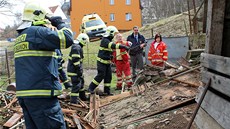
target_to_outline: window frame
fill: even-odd
[[[131,5],[131,0],[126,0],[126,5]]]
[[[110,21],[113,22],[115,21],[115,14],[114,13],[110,13]]]
[[[109,4],[112,5],[116,4],[115,3],[115,0],[110,0]]]
[[[128,21],[132,21],[132,13],[128,12],[130,13],[125,13],[125,20]]]

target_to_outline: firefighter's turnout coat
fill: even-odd
[[[130,63],[129,61],[130,57],[126,50],[124,49],[116,49],[115,51],[114,49],[113,56],[113,62],[115,63],[116,67],[117,83],[117,85],[116,85],[118,89],[122,88],[122,82],[124,78],[124,82],[125,80],[127,86],[130,87],[132,86],[132,81],[130,69]],[[120,44],[131,47],[131,42],[127,41],[122,41],[118,42],[117,40],[116,44]],[[125,78],[122,77],[124,73],[125,77]]]
[[[156,47],[155,49],[154,45],[156,42],[157,41],[153,41],[150,46],[150,48],[148,54],[148,59],[151,63],[153,65],[159,66],[163,67],[164,65],[164,61],[167,61],[168,60],[168,56],[167,47],[165,43],[163,41],[159,42],[159,43]]]
[[[111,62],[113,49],[119,49],[124,48],[124,45],[116,44],[112,42],[111,43],[112,39],[111,37],[103,37],[101,41],[99,50],[97,58],[97,70],[98,72],[96,76],[90,84],[89,87],[89,92],[91,92],[91,94],[98,85],[99,85],[102,80],[104,80],[104,92],[106,93],[110,93],[110,84],[112,79]]]
[[[57,96],[61,94],[62,87],[59,81],[58,76],[58,64],[55,49],[62,49],[67,48],[72,45],[73,41],[72,34],[71,30],[67,29],[65,27],[59,30],[55,31],[43,26],[32,26],[20,31],[18,36],[15,42],[14,49],[15,64],[16,78],[17,92],[16,90],[17,97],[46,97]]]
[[[83,72],[82,62],[84,57],[83,54],[83,50],[81,45],[77,42],[72,45],[71,50],[69,54],[68,60],[67,73],[68,76],[71,77],[72,85],[71,97],[75,96],[78,97],[79,95],[79,93],[77,93],[81,90],[85,90],[83,88],[84,85]]]

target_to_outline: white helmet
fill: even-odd
[[[24,8],[23,16],[22,20],[27,21],[44,21],[46,19],[45,16],[50,16],[48,17],[52,16],[52,12],[51,11],[48,7],[49,6],[46,6],[40,2],[38,1],[34,1],[26,3],[25,7]]]
[[[78,35],[77,39],[81,45],[82,44],[84,47],[88,42],[89,44],[89,38],[87,34],[83,33],[82,33]]]
[[[106,37],[110,36],[114,37],[115,33],[118,33],[119,32],[115,26],[108,26],[106,29],[106,31],[104,37]]]

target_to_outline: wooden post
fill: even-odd
[[[203,33],[206,33],[206,28],[207,24],[206,26],[207,20],[207,12],[208,4],[208,0],[204,0],[204,8],[203,21]]]
[[[217,55],[221,55],[222,48],[222,44],[223,32],[224,22],[225,6],[226,0],[208,0],[208,6],[207,23],[207,28],[206,39],[205,52],[208,53]]]
[[[191,16],[190,11],[189,0],[187,0],[188,13],[189,19],[189,24],[190,30],[190,34],[192,34],[192,29],[191,24],[192,26],[191,21]]]
[[[229,45],[230,37],[230,25],[229,27],[230,23],[230,11],[229,13],[230,7],[230,1],[228,0],[226,2],[226,6],[224,7],[226,7],[225,11],[226,9],[225,13],[224,28],[223,32],[224,30],[223,38],[222,53],[221,55],[226,57],[230,57],[229,48],[230,50],[230,43]]]
[[[7,73],[8,77],[9,81],[8,79],[10,85],[11,82],[10,75],[10,71],[8,59],[7,47],[5,50],[6,61]]]
[[[193,29],[195,34],[197,34],[198,30],[197,22],[197,18],[196,17],[198,16],[195,15],[193,19],[192,18],[193,24]],[[193,0],[194,14],[196,14],[196,10],[195,0]]]

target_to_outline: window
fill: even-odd
[[[130,13],[126,13],[126,21],[131,21],[132,19],[132,14]]]
[[[126,5],[131,5],[131,0],[126,0]]]
[[[100,20],[93,20],[86,22],[86,28],[94,26],[99,26],[97,25],[105,24]]]
[[[110,0],[110,5],[114,5],[114,0]]]
[[[112,12],[110,15],[110,21],[115,21],[115,16]]]

